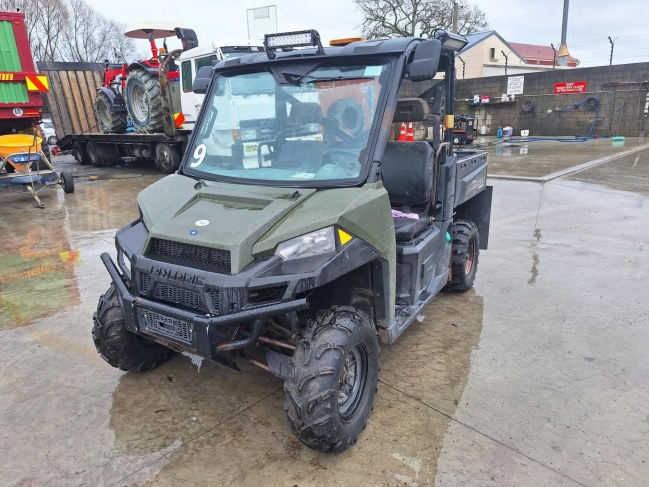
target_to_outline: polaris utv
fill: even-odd
[[[406,38],[353,42],[343,46],[323,48],[316,30],[266,35],[265,51],[201,68],[194,82],[194,91],[207,95],[179,171],[153,184],[138,195],[140,218],[116,232],[117,264],[106,252],[100,256],[114,282],[99,301],[92,334],[97,350],[108,363],[123,370],[145,371],[168,359],[173,350],[188,351],[236,369],[236,360],[246,360],[285,380],[285,408],[290,429],[304,445],[323,452],[342,451],[355,443],[367,422],[376,393],[379,370],[379,342],[391,345],[441,289],[464,292],[474,284],[480,249],[487,248],[492,188],[486,186],[487,164],[485,152],[455,152],[453,148],[454,53],[466,44],[465,38],[441,31],[434,39]],[[413,122],[432,133],[430,139],[407,142],[391,141],[402,122]],[[400,88],[406,79],[409,92],[421,85],[421,97],[399,99]],[[238,108],[233,93],[246,98],[245,110]],[[438,71],[445,75],[431,88]]]

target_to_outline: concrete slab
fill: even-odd
[[[490,249],[482,254],[475,289],[463,295],[442,295],[422,311],[420,318],[393,347],[383,346],[381,381],[373,415],[357,446],[340,455],[323,455],[304,448],[289,432],[283,412],[282,382],[245,363],[240,374],[206,362],[195,366],[191,357],[177,356],[156,370],[141,374],[119,372],[105,364],[94,349],[90,335],[92,313],[109,280],[97,256],[104,251],[113,252],[113,231],[136,216],[135,193],[161,176],[152,168],[112,167],[102,179],[93,181],[82,175],[73,196],[54,191],[43,199],[49,207],[35,210],[24,196],[0,193],[0,232],[0,407],[0,485],[302,485],[424,485],[457,486],[547,485],[642,486],[649,476],[648,378],[649,312],[646,306],[649,197],[642,184],[647,162],[644,150],[637,159],[624,158],[547,183],[495,180]]]

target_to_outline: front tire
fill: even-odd
[[[452,246],[450,268],[451,277],[444,290],[454,292],[465,292],[473,286],[477,270],[479,255],[479,235],[477,226],[472,221],[462,220],[454,222],[451,230],[452,242]]]
[[[104,91],[98,91],[95,98],[94,106],[94,110],[97,123],[102,132],[107,134],[112,133],[124,133],[127,126],[127,117],[122,105],[120,109],[115,109],[115,100],[119,98],[121,101],[121,96],[115,93],[115,98],[111,99]]]
[[[74,192],[75,188],[74,181],[73,177],[71,173],[67,171],[62,171],[60,174],[61,184],[62,182],[62,188],[65,193],[69,194]]]
[[[107,292],[100,297],[97,310],[93,316],[94,324],[92,332],[93,341],[98,352],[104,360],[112,366],[125,371],[131,370],[140,372],[154,368],[166,360],[172,355],[172,351],[168,348],[128,331],[124,318],[124,313],[116,293],[115,287],[112,283]]]
[[[177,170],[180,164],[180,157],[176,149],[172,145],[165,143],[158,143],[156,146],[156,157],[155,161],[156,165],[161,172],[165,174],[172,174]]]
[[[375,397],[378,381],[380,352],[376,328],[367,316],[353,308],[338,306],[318,313],[315,319],[310,322],[304,339],[297,347],[291,361],[291,370],[284,384],[285,394],[285,408],[290,429],[301,442],[313,449],[323,452],[343,451],[356,442],[366,425]]]

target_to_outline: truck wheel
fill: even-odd
[[[94,110],[98,125],[101,131],[105,133],[124,133],[127,126],[127,119],[125,111],[116,111],[114,108],[114,103],[104,91],[99,91],[96,95],[94,105]]]
[[[130,115],[134,127],[137,131],[151,133],[158,133],[163,131],[163,121],[162,98],[159,80],[156,75],[142,69],[135,69],[128,72],[125,94],[127,108]]]
[[[50,145],[56,145],[56,144],[58,140],[56,136],[49,136],[47,139],[47,143]]]
[[[172,353],[170,349],[133,333],[127,330],[124,319],[124,314],[113,283],[107,292],[100,297],[97,310],[93,316],[94,325],[92,332],[93,341],[97,350],[103,359],[112,366],[126,371],[130,370],[139,372],[154,368],[169,358]]]
[[[101,144],[97,144],[91,140],[87,145],[87,149],[88,157],[92,166],[97,167],[104,167],[113,165],[115,161],[119,159],[119,150],[115,147],[111,145]]]
[[[356,442],[361,432],[365,428],[374,400],[378,382],[380,350],[375,326],[367,316],[351,307],[335,307],[319,312],[314,320],[310,321],[305,339],[298,345],[290,361],[291,369],[284,384],[285,394],[285,408],[290,429],[301,442],[313,449],[323,452],[343,451]]]
[[[473,222],[462,220],[454,222],[451,230],[452,240],[452,246],[450,267],[451,277],[450,281],[446,285],[445,290],[453,292],[464,292],[470,289],[473,285],[477,270],[479,255],[479,236],[477,227]]]
[[[73,145],[73,151],[72,149],[73,156],[78,163],[82,165],[86,165],[90,163],[85,144],[81,142],[75,141]]]
[[[74,183],[73,177],[71,173],[67,171],[62,171],[60,174],[60,178],[62,183],[62,187],[65,193],[73,193],[75,188]]]
[[[156,165],[160,171],[166,174],[170,174],[174,172],[179,168],[180,158],[176,149],[172,145],[165,143],[158,143],[156,146],[156,157],[155,161]]]

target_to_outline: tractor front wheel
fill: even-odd
[[[121,96],[117,93],[115,98],[111,99],[104,91],[98,91],[95,98],[94,106],[94,110],[98,125],[101,131],[105,133],[124,133],[127,126],[127,118],[122,105],[120,110],[115,108],[115,100],[121,100]]]
[[[338,306],[320,312],[309,324],[304,340],[298,345],[290,362],[290,371],[284,384],[285,394],[285,407],[290,429],[301,442],[313,449],[323,452],[343,451],[356,442],[366,425],[373,405],[378,383],[380,350],[375,326],[367,316],[351,307]]]
[[[125,94],[127,109],[135,129],[140,132],[153,133],[159,133],[163,131],[163,110],[160,83],[157,75],[142,69],[135,69],[128,72]]]

